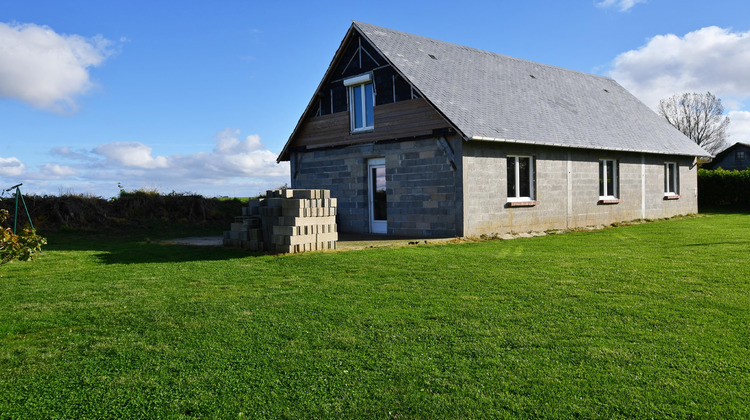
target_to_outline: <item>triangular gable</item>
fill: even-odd
[[[376,86],[380,85],[378,78],[385,77],[392,77],[392,72],[398,76],[389,82],[389,89],[376,93],[377,105],[394,102],[406,98],[417,98],[421,96],[408,81],[403,78],[380,53],[359,31],[353,23],[337,50],[323,78],[279,156],[278,161],[287,160],[291,147],[303,127],[305,121],[311,117],[319,117],[347,111],[347,90],[342,82],[347,78],[368,72],[373,74]]]

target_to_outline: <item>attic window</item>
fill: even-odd
[[[369,130],[373,129],[374,123],[374,93],[371,72],[344,80],[344,85],[348,87],[349,94],[351,132],[355,132]]]
[[[536,79],[537,78],[533,75],[529,75],[532,79]]]
[[[430,58],[434,59],[432,60],[437,60],[437,57],[436,56],[432,54],[428,54]]]
[[[610,92],[606,89],[603,89],[604,92],[608,93]]]

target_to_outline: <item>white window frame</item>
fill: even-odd
[[[369,131],[374,129],[374,115],[372,115],[373,124],[367,126],[368,117],[370,117],[370,113],[374,113],[375,96],[375,92],[371,73],[367,73],[344,80],[344,84],[347,88],[350,108],[350,132],[356,132]],[[365,89],[367,84],[372,85],[372,109],[368,109],[366,99]],[[361,127],[356,127],[356,110],[358,106],[362,111],[362,116]],[[358,86],[363,90],[359,104],[355,104],[355,90]]]
[[[371,233],[383,234],[387,234],[387,207],[386,210],[386,220],[375,220],[375,201],[373,185],[374,185],[374,181],[372,173],[373,169],[378,168],[386,169],[385,168],[386,163],[385,158],[372,158],[367,160],[368,170],[367,180],[368,184],[367,191],[368,189],[369,224]],[[387,200],[387,192],[386,194],[386,202]]]
[[[598,179],[601,186],[602,184],[604,189],[604,195],[600,194],[599,199],[602,200],[615,200],[619,199],[619,162],[615,159],[599,159],[599,172],[603,178]],[[612,167],[613,191],[608,191],[606,179],[608,178],[607,166],[606,162],[612,162]]]
[[[677,162],[664,162],[664,196],[670,197],[674,197],[679,196],[679,167]],[[669,183],[670,185],[670,178],[674,186],[673,191],[670,191]]]
[[[520,194],[520,181],[521,177],[519,159],[528,158],[529,160],[529,173],[524,175],[529,178],[529,190],[530,196],[516,196],[514,197],[508,196],[506,200],[510,203],[517,202],[531,202],[535,201],[535,166],[534,162],[535,160],[533,156],[525,155],[507,155],[506,166],[509,159],[515,159],[515,172],[513,181],[515,182],[515,188],[516,194]],[[510,183],[512,179],[508,178],[507,182]]]

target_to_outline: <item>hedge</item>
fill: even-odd
[[[750,168],[741,171],[735,170],[730,171],[719,168],[714,170],[698,169],[698,194],[699,206],[702,208],[738,208],[750,210]]]
[[[83,230],[117,228],[129,229],[136,228],[148,228],[176,224],[228,224],[241,214],[242,202],[238,199],[206,198],[200,195],[176,193],[166,194],[140,190],[131,192],[121,191],[119,196],[108,200],[100,197],[72,194],[53,196],[24,195],[35,228],[40,231],[55,231],[61,229],[70,229]],[[5,209],[13,213],[15,209],[15,197],[0,199],[0,209]],[[19,225],[28,223],[26,215],[19,209],[20,216]]]

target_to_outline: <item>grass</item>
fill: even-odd
[[[749,418],[750,410],[750,215],[713,214],[705,216],[527,239],[281,256],[255,256],[229,249],[161,245],[136,237],[116,239],[65,234],[54,236],[38,262],[4,265],[0,280],[0,417],[93,417],[342,418],[644,418],[661,417]]]

